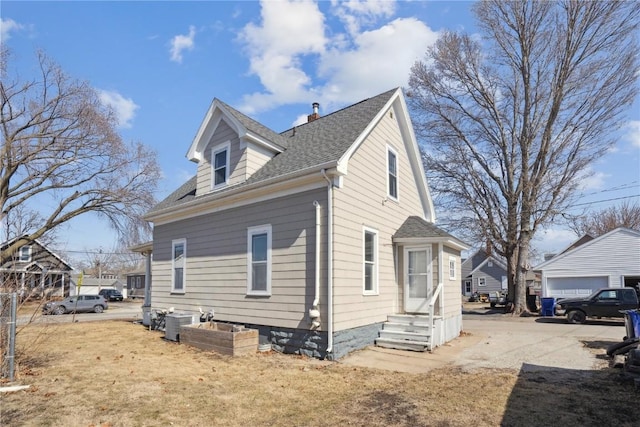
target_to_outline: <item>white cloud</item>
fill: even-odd
[[[541,255],[553,253],[558,253],[566,248],[579,238],[574,232],[567,229],[559,228],[548,228],[546,229],[539,230],[533,240],[532,245],[537,251]],[[538,263],[543,261],[543,259],[537,259]]]
[[[239,35],[239,39],[244,43],[250,58],[250,73],[258,76],[266,92],[250,94],[245,97],[243,110],[249,113],[267,109],[275,105],[300,101],[306,98],[306,91],[312,80],[303,69],[302,62],[306,55],[319,54],[324,51],[326,43],[324,21],[324,16],[320,11],[317,4],[312,2],[288,1],[277,2],[263,1],[261,12],[261,23],[257,25],[253,23],[247,24]]]
[[[0,42],[4,43],[11,38],[11,32],[19,31],[25,28],[24,25],[20,24],[15,21],[11,19],[4,19],[0,18]]]
[[[181,63],[183,57],[182,55],[184,50],[193,50],[195,45],[194,42],[196,31],[194,26],[190,26],[188,35],[177,35],[172,38],[170,44],[171,61]]]
[[[414,62],[422,57],[428,46],[434,43],[438,35],[424,23],[414,18],[398,19],[388,22],[387,18],[395,11],[395,2],[364,1],[334,2],[331,9],[346,26],[345,31],[324,26],[326,18],[316,2],[287,0],[278,2],[262,1],[261,22],[246,24],[239,36],[250,59],[250,74],[258,76],[263,87],[262,91],[246,95],[240,108],[244,113],[250,114],[271,109],[284,104],[318,102],[327,110],[338,108],[348,103],[356,102],[378,92],[407,84],[410,68]],[[366,31],[359,30],[365,24],[371,28]]]
[[[380,18],[388,18],[394,14],[396,2],[392,1],[368,0],[355,0],[343,1],[331,0],[335,15],[344,23],[349,33],[355,35],[360,31],[361,27],[373,24]]]
[[[116,91],[107,91],[98,89],[97,91],[100,99],[103,104],[113,109],[117,118],[119,127],[124,128],[130,128],[136,111],[140,107],[130,98],[126,98]]]
[[[611,175],[600,172],[596,172],[589,168],[585,172],[584,176],[580,178],[580,184],[579,186],[580,190],[599,190],[604,188],[606,179],[610,177]]]
[[[640,120],[630,120],[623,129],[624,131],[623,139],[630,142],[634,147],[640,148]]]
[[[323,57],[318,71],[320,76],[326,78],[328,82],[322,91],[325,98],[331,102],[355,102],[370,96],[376,92],[386,90],[396,86],[405,86],[408,82],[410,67],[423,56],[427,46],[435,42],[439,35],[422,22],[413,18],[404,18],[395,20],[377,29],[359,34],[354,38],[354,48],[350,50],[331,49]]]

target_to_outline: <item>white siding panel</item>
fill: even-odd
[[[543,287],[546,280],[547,285],[542,294],[550,297],[549,278],[569,278],[606,277],[608,286],[616,287],[623,286],[622,277],[627,276],[640,276],[640,236],[628,230],[620,229],[581,246],[555,258],[542,267]]]

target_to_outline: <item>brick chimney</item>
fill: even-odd
[[[319,108],[319,103],[315,102],[312,105],[313,109],[313,113],[309,115],[308,116],[307,118],[309,123],[319,118],[320,118],[320,116],[318,112]]]

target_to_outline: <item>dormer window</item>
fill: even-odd
[[[387,175],[388,197],[394,200],[398,200],[398,166],[397,153],[392,147],[388,146],[387,149]]]
[[[31,255],[32,251],[31,246],[22,246],[19,250],[19,261],[22,262],[30,262],[31,260]]]
[[[215,147],[212,151],[212,158],[211,162],[212,166],[212,188],[215,189],[228,185],[229,171],[230,144],[228,143],[221,146]]]

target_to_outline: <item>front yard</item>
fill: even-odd
[[[506,370],[479,370],[468,372],[446,368],[419,375],[368,369],[274,353],[261,353],[233,358],[202,351],[161,339],[163,334],[126,321],[50,324],[33,324],[21,330],[17,338],[19,354],[16,384],[31,385],[27,390],[0,394],[0,426],[213,426],[443,426],[602,425],[635,426],[640,416],[633,384],[621,378],[619,370],[605,370],[561,380],[552,372],[530,374]]]

